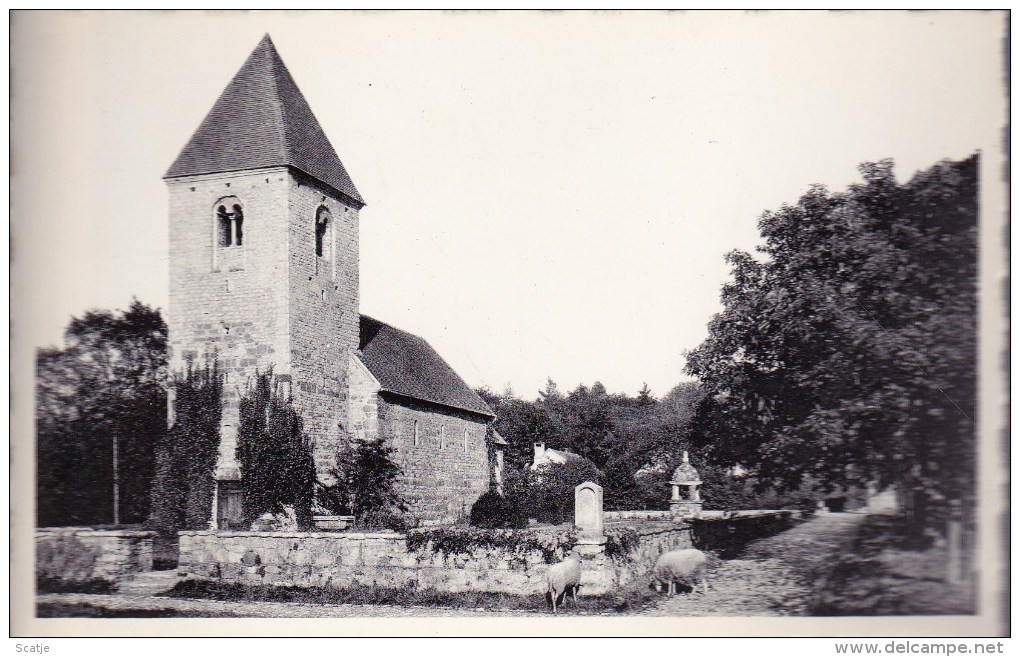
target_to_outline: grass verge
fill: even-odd
[[[547,597],[540,595],[522,595],[502,593],[476,592],[451,593],[412,587],[388,588],[360,585],[354,585],[342,588],[320,587],[307,588],[241,584],[209,581],[188,580],[177,584],[173,589],[160,595],[174,598],[245,602],[277,602],[328,605],[366,605],[415,606],[439,608],[474,609],[490,611],[522,611],[545,612],[550,609]],[[575,615],[591,615],[635,612],[658,600],[659,595],[645,587],[635,585],[620,588],[606,595],[590,596],[579,595],[576,606],[572,599],[559,607],[561,613]]]
[[[36,594],[61,593],[110,594],[115,592],[116,588],[114,584],[106,580],[96,579],[84,581],[69,581],[37,574],[36,583]]]
[[[36,604],[36,618],[158,618],[181,617],[231,617],[227,614],[219,613],[201,613],[184,611],[172,609],[113,609],[87,603],[72,603],[49,602]]]

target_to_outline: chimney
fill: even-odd
[[[544,458],[545,450],[545,443],[534,443],[534,463],[536,464]]]

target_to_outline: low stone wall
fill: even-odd
[[[526,554],[516,561],[498,550],[478,548],[469,555],[435,553],[430,550],[408,551],[405,535],[394,533],[317,533],[189,531],[180,533],[179,574],[186,578],[213,579],[236,583],[307,587],[344,587],[356,584],[395,588],[410,586],[448,592],[457,592],[469,590],[528,594],[544,591],[547,565],[539,552]]]
[[[724,512],[705,514],[691,522],[693,543],[698,549],[715,551],[721,558],[728,559],[737,555],[752,541],[774,535],[790,528],[805,518],[805,512],[791,510],[756,510],[752,511]]]
[[[650,511],[643,510],[639,511],[608,511],[603,514],[606,522],[622,520],[675,520],[675,515],[670,511]]]
[[[153,533],[144,531],[112,530],[96,530],[85,527],[61,527],[36,529],[36,572],[38,576],[69,582],[86,582],[94,580],[102,580],[115,583],[135,573],[153,570]]]
[[[639,539],[637,547],[629,553],[627,559],[616,564],[616,578],[612,585],[624,585],[638,578],[647,577],[661,554],[669,551],[693,547],[693,538],[690,525],[686,522],[664,522],[653,520],[642,522],[607,522],[607,529],[622,528],[630,528],[637,532]]]
[[[416,552],[408,549],[405,535],[394,533],[353,533],[181,531],[179,573],[183,578],[220,580],[233,583],[309,587],[345,587],[356,584],[394,588],[409,586],[446,592],[476,591],[521,594],[542,594],[546,589],[546,573],[549,566],[538,549],[511,556],[497,548],[475,547],[470,554],[443,554],[426,547]],[[686,523],[632,523],[625,525],[637,533],[637,545],[629,554],[607,554],[604,544],[579,544],[583,562],[582,590],[589,595],[602,594],[645,574],[663,551],[692,545],[690,529]]]

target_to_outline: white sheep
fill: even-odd
[[[565,604],[567,597],[567,592],[571,591],[573,595],[575,608],[577,604],[577,594],[580,584],[580,578],[581,566],[580,557],[576,550],[572,550],[564,560],[550,566],[547,572],[547,595],[550,597],[554,614],[557,613],[557,600],[562,594]]]
[[[705,554],[699,550],[691,548],[663,553],[657,561],[653,571],[652,583],[658,588],[663,584],[668,584],[668,595],[676,594],[676,585],[678,581],[692,586],[692,592],[697,589],[697,585],[700,581],[704,594],[708,592],[706,576],[707,558]]]

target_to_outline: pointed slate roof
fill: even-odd
[[[463,410],[490,417],[495,415],[490,407],[473,391],[424,339],[367,316],[360,315],[360,359],[381,385],[381,391]]]
[[[228,85],[167,172],[165,178],[243,170],[286,165],[300,170],[364,206],[362,198],[267,34],[263,38]]]

